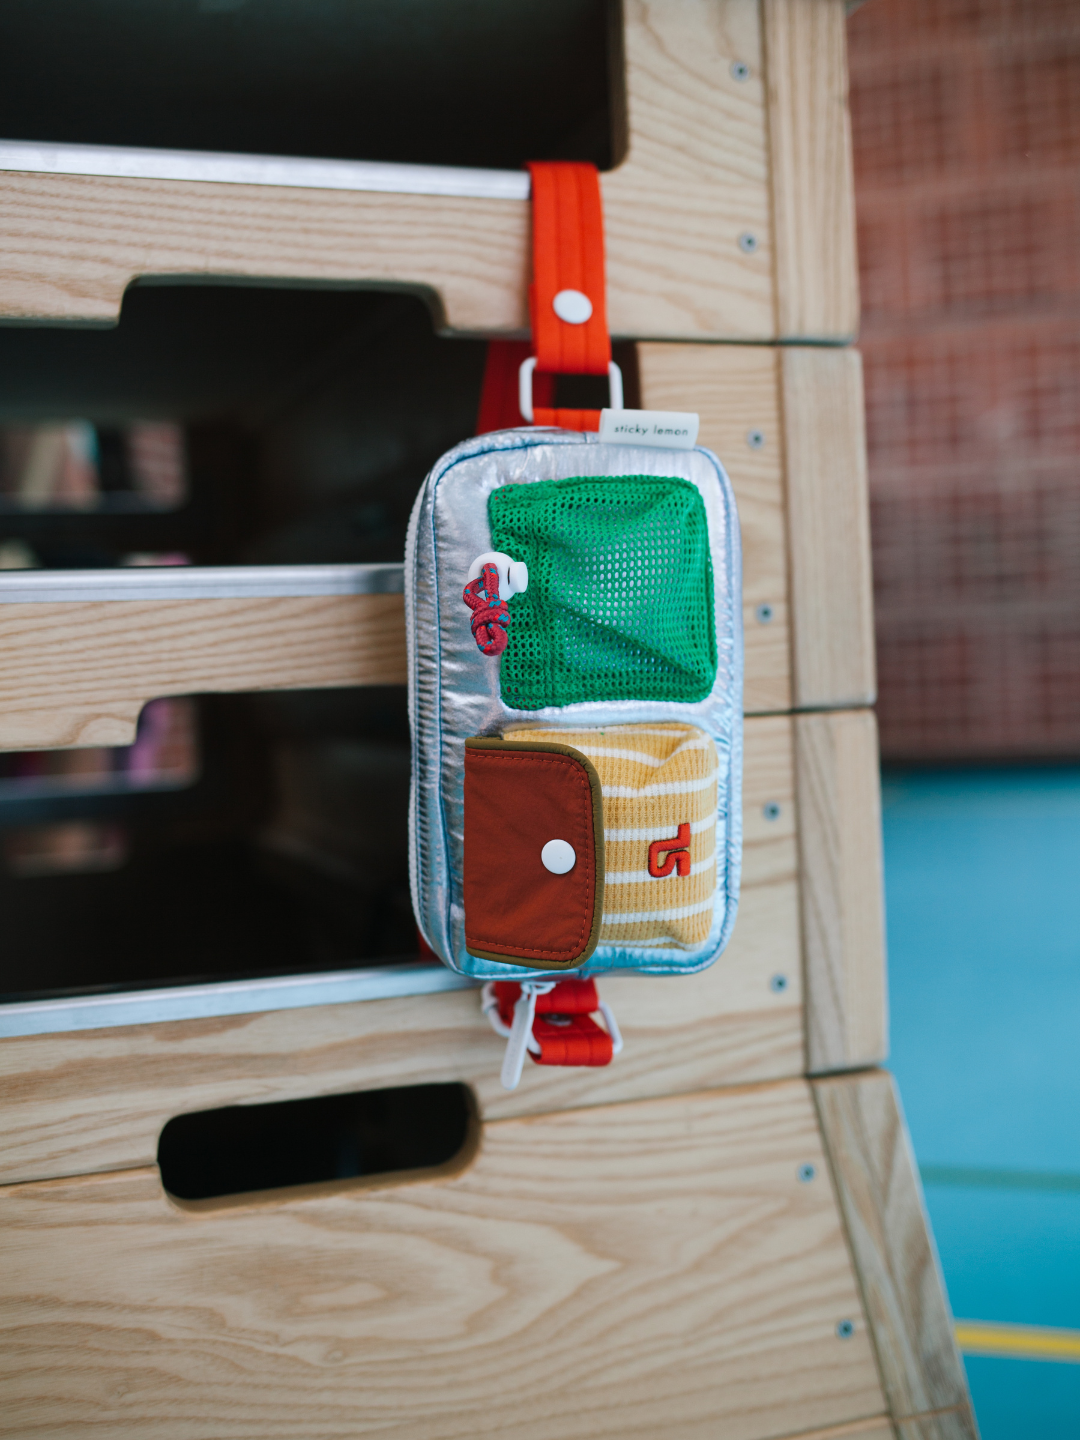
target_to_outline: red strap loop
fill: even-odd
[[[488,345],[476,429],[477,435],[520,426],[524,423],[519,407],[519,374],[521,365],[532,354],[529,341],[491,341]],[[542,413],[538,407],[550,407],[554,398],[554,375],[533,375],[534,414]],[[558,423],[545,418],[535,423],[549,424]]]
[[[582,432],[595,432],[599,430],[601,415],[600,410],[576,410],[535,406],[533,425],[538,426],[549,426]]]
[[[538,1016],[534,1023],[533,1034],[540,1047],[540,1053],[532,1055],[534,1062],[541,1065],[570,1066],[605,1066],[611,1063],[613,1055],[613,1044],[611,1035],[588,1016],[572,1015],[561,1019],[561,1024]]]
[[[582,980],[574,978],[558,981],[550,992],[537,995],[535,1012],[538,1016],[551,1014],[566,1015],[590,1015],[599,1009],[600,1001],[595,981],[591,979]],[[508,1025],[512,1019],[513,1009],[520,992],[519,982],[494,982],[494,992],[499,1005],[499,1013]]]
[[[542,1065],[571,1066],[604,1066],[611,1063],[615,1049],[613,1034],[590,1017],[602,1008],[595,981],[575,979],[560,980],[546,993],[536,994],[532,1035],[539,1048],[530,1052],[535,1063]],[[499,981],[491,986],[504,1032],[513,1024],[515,1007],[521,992],[520,983]]]
[[[492,341],[489,345],[476,433],[522,425],[517,384],[521,362],[532,353],[538,362],[533,380],[534,424],[595,432],[600,424],[600,411],[553,408],[555,374],[608,375],[612,354],[607,322],[603,223],[599,176],[596,166],[582,162],[534,162],[529,165],[532,195],[533,275],[529,296],[533,340],[531,349],[523,342]]]

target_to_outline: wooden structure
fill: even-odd
[[[115,1435],[468,1437],[509,1433],[545,1440],[624,1434],[733,1440],[966,1440],[976,1434],[900,1109],[881,1063],[887,1050],[867,504],[859,357],[839,345],[855,334],[857,302],[841,0],[628,0],[624,14],[630,158],[605,178],[612,329],[637,341],[643,405],[700,411],[702,441],[725,459],[736,491],[744,537],[746,649],[745,859],[740,914],[729,950],[709,972],[675,981],[616,975],[604,984],[628,1041],[609,1070],[530,1069],[515,1093],[499,1087],[501,1053],[471,990],[173,1023],[0,1040],[0,1435],[67,1434],[93,1423]],[[132,277],[170,273],[409,285],[436,295],[447,327],[492,334],[521,331],[525,313],[527,202],[335,193],[156,180],[2,173],[0,310],[8,318],[111,321]],[[166,693],[401,682],[400,596],[26,602],[0,605],[0,747],[129,743],[141,704]],[[438,1080],[466,1082],[479,1105],[477,1143],[449,1174],[321,1186],[185,1208],[164,1194],[154,1159],[162,1124],[182,1112]]]
[[[614,335],[703,340],[851,339],[858,324],[852,195],[843,174],[849,151],[842,7],[789,0],[719,0],[716,4],[627,0],[623,33],[628,140],[627,160],[602,180],[608,257],[608,314]],[[10,171],[0,177],[1,316],[12,318],[114,322],[127,284],[137,277],[225,276],[343,284],[396,284],[431,292],[450,330],[494,334],[527,331],[528,201],[312,191],[300,200],[290,188]]]

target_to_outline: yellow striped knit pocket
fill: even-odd
[[[712,737],[696,727],[678,722],[611,726],[578,730],[517,728],[504,731],[505,740],[557,743],[577,750],[595,766],[602,786],[605,889],[599,944],[628,948],[672,947],[694,949],[705,943],[712,927],[716,887],[717,755]]]

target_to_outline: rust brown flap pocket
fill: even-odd
[[[464,788],[464,897],[466,946],[473,956],[540,969],[572,968],[584,962],[597,946],[604,896],[604,850],[601,785],[595,768],[583,754],[563,744],[476,738],[466,741]]]

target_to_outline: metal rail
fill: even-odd
[[[195,567],[180,566],[140,567],[94,570],[21,570],[0,573],[0,604],[294,597],[366,594],[401,594],[404,588],[403,567],[400,563],[354,564]]]
[[[472,987],[474,982],[437,964],[403,963],[365,969],[239,981],[228,981],[136,991],[20,1002],[0,1003],[0,1038],[178,1021],[437,993]]]
[[[482,199],[526,200],[531,192],[528,172],[375,162],[105,146],[0,140],[0,171],[218,183]]]

